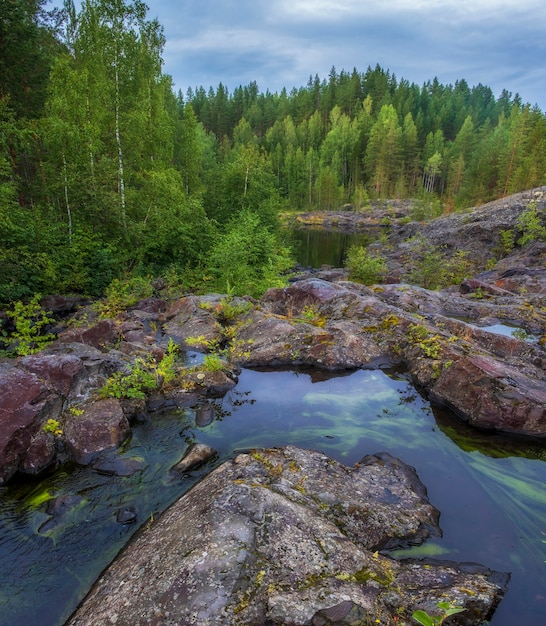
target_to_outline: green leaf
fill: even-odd
[[[425,611],[421,610],[416,610],[418,611],[413,612],[412,617],[415,620],[423,626],[436,626],[437,622],[434,618],[428,615]]]

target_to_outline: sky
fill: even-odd
[[[456,80],[465,79],[471,87],[480,84],[491,87],[496,98],[505,89],[546,112],[546,2],[539,0],[147,0],[149,19],[157,18],[166,36],[164,72],[172,76],[176,91],[186,92],[189,87],[217,87],[220,82],[232,93],[236,87],[255,81],[262,92],[305,87],[310,76],[328,77],[330,69],[364,72],[377,64],[397,77],[419,85],[436,77],[442,84],[454,84]]]

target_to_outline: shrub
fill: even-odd
[[[348,251],[346,262],[346,266],[349,270],[349,278],[365,285],[369,285],[381,282],[386,272],[386,262],[383,257],[370,255],[366,249],[360,246],[352,246]]]
[[[8,310],[8,314],[12,319],[15,325],[15,330],[10,337],[17,342],[15,350],[18,355],[27,355],[32,354],[44,348],[54,337],[51,333],[42,334],[43,329],[53,321],[42,308],[39,303],[41,297],[40,294],[36,294],[27,305],[19,301],[15,302],[12,309]]]
[[[538,212],[536,203],[530,203],[526,210],[522,212],[517,221],[517,225],[522,229],[522,236],[516,241],[521,247],[535,240],[546,240],[546,227],[543,226]]]

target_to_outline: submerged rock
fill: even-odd
[[[214,470],[133,541],[105,572],[69,621],[70,626],[102,624],[130,625],[143,623],[210,626],[272,624],[287,625],[372,623],[395,624],[397,619],[408,620],[415,609],[433,610],[437,602],[447,598],[465,607],[464,618],[452,620],[460,624],[478,624],[491,616],[504,592],[508,577],[475,565],[395,560],[377,551],[390,547],[419,543],[438,531],[438,511],[429,503],[424,487],[412,468],[386,454],[368,456],[353,468],[346,467],[320,453],[289,447],[242,454]]]

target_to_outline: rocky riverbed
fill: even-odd
[[[91,465],[103,451],[117,448],[130,436],[132,425],[148,412],[168,407],[204,407],[201,419],[206,420],[206,399],[220,396],[237,383],[238,367],[309,366],[330,370],[401,367],[425,396],[452,409],[461,419],[478,428],[535,438],[546,437],[546,269],[546,245],[539,240],[517,245],[525,233],[520,217],[532,204],[543,221],[544,189],[508,198],[465,213],[449,215],[422,225],[393,214],[387,239],[373,245],[387,260],[388,274],[380,285],[365,286],[349,281],[345,271],[330,269],[297,275],[289,287],[271,290],[258,300],[217,295],[149,298],[110,319],[100,319],[92,306],[85,306],[58,326],[56,340],[38,354],[0,362],[0,483],[25,474],[36,476],[68,461]],[[311,602],[295,623],[346,624],[374,613],[392,621],[400,607],[430,606],[435,595],[392,598],[405,569],[389,562],[386,566],[397,569],[387,585],[358,581],[356,574],[371,564],[374,556],[364,552],[387,545],[379,541],[351,548],[362,559],[353,567],[342,566],[339,554],[332,559],[341,564],[304,592],[293,588],[283,569],[271,571],[269,566],[226,552],[225,569],[248,568],[250,575],[229,577],[221,610],[233,615],[248,615],[249,623],[259,614],[276,623],[288,623],[279,608],[289,600],[299,606],[302,593]],[[211,479],[210,493],[221,502],[234,484],[249,486],[254,509],[246,511],[251,520],[284,503],[259,500],[255,494],[278,492],[277,484],[299,493],[286,456],[300,452],[270,451],[266,464],[248,456],[229,464]],[[434,290],[405,283],[410,267],[413,276],[423,275],[432,250],[436,264],[456,258],[468,273],[453,287]],[[167,381],[159,366],[168,352],[169,339],[181,347],[217,353],[220,367],[190,367],[179,361],[171,365]],[[131,376],[138,367],[151,370],[156,382],[143,393],[99,394],[107,381]],[[467,574],[464,567],[437,564],[440,578],[450,580],[449,593],[470,608],[469,597],[456,596],[455,586],[475,584],[457,577]],[[479,612],[460,613],[457,623],[479,623],[498,603],[503,585],[493,586]],[[208,459],[214,450],[193,449],[180,472]],[[75,302],[60,298],[43,303],[55,314],[75,306]],[[204,539],[220,546],[222,529],[208,524]],[[152,601],[169,613],[174,611],[174,596]],[[196,607],[210,591],[197,585],[192,592]],[[182,566],[206,576],[207,560],[192,564]],[[193,512],[193,491],[175,506]],[[327,580],[332,601],[316,602]],[[229,476],[227,493],[214,482],[217,475]],[[315,573],[313,562],[305,559],[303,579]],[[260,544],[268,559],[280,549]],[[335,469],[347,476],[360,475],[360,469]],[[221,623],[215,622],[169,621],[158,617],[155,623]],[[253,579],[267,580],[267,590],[249,583]],[[316,493],[298,507],[322,501]],[[395,464],[375,460],[363,463],[367,466]],[[212,499],[199,515],[217,506]],[[173,570],[162,575],[175,578],[180,574]],[[119,598],[121,619],[126,601]],[[506,232],[512,232],[512,246],[508,246]],[[329,611],[342,615],[334,623]],[[245,476],[232,477],[244,466]],[[139,542],[151,541],[151,535],[143,535]],[[340,545],[353,536],[334,540]],[[346,501],[341,491],[337,501]]]

